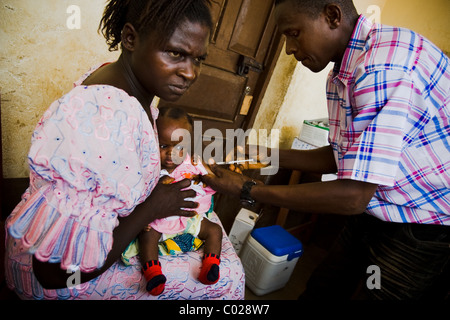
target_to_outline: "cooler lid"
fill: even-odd
[[[276,256],[281,256],[288,255],[288,261],[301,256],[303,251],[302,243],[279,225],[276,225],[267,227],[254,229],[250,235],[271,253]]]

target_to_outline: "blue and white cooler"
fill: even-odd
[[[246,286],[256,295],[261,296],[282,288],[287,284],[297,263],[303,252],[303,247],[301,242],[280,226],[276,225],[270,227],[258,228],[253,230],[242,248],[240,255],[246,274]]]

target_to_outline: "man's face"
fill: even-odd
[[[306,67],[314,72],[320,72],[331,62],[340,62],[336,56],[338,47],[336,38],[339,34],[334,27],[331,26],[325,12],[321,13],[317,18],[311,18],[308,14],[297,7],[293,2],[288,0],[276,6],[275,12],[276,20],[279,30],[286,38],[286,54],[292,55]]]

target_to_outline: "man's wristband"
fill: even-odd
[[[240,200],[243,203],[250,204],[248,205],[253,205],[255,204],[255,200],[251,197],[251,190],[254,185],[256,185],[256,182],[252,180],[250,181],[246,181],[243,186],[241,191]]]

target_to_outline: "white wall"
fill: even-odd
[[[104,38],[96,32],[104,9],[104,1],[80,0],[1,0],[0,5],[0,81],[3,155],[3,170],[5,178],[23,177],[28,175],[28,167],[26,159],[30,143],[31,134],[40,117],[52,102],[71,89],[72,83],[91,67],[99,63],[116,60],[118,54],[109,52]],[[78,16],[75,11],[67,10],[72,5],[77,5],[80,10]]]

